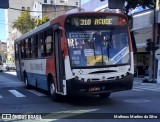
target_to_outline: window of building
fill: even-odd
[[[22,10],[25,10],[25,7],[22,7]]]
[[[47,3],[47,0],[44,0],[44,3]]]
[[[27,7],[27,10],[30,11],[30,7]]]
[[[53,4],[53,0],[50,0],[50,3]]]
[[[78,6],[78,2],[76,2],[76,6]]]
[[[61,3],[65,3],[65,0],[60,0]]]

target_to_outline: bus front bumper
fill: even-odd
[[[104,93],[109,93],[121,91],[128,90],[132,89],[133,83],[133,74],[130,74],[125,77],[118,80],[99,81],[89,82],[83,82],[79,80],[73,79],[67,81],[67,94],[71,95],[82,94],[92,94],[94,95]]]

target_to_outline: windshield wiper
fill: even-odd
[[[110,34],[109,41],[108,39],[107,50],[108,60],[109,62],[110,52],[109,48],[112,48],[110,46],[110,42],[112,42],[113,29],[112,27]]]

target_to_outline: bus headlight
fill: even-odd
[[[84,82],[84,78],[83,78],[80,80]]]

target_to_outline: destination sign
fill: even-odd
[[[80,19],[80,25],[92,25],[92,23],[93,23],[93,25],[112,25],[112,19]],[[93,21],[93,22],[92,22]]]
[[[109,16],[105,17],[72,17],[66,20],[66,26],[92,26],[90,25],[94,26],[109,25],[125,25],[126,23],[126,19],[118,16]]]

